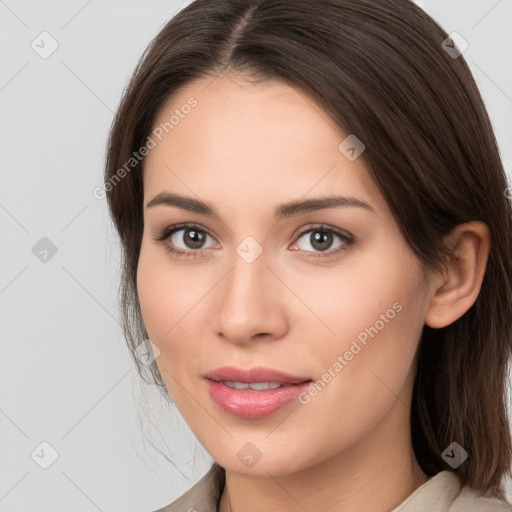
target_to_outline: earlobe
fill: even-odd
[[[478,221],[474,221],[457,226],[451,233],[448,241],[452,250],[452,255],[446,258],[444,273],[438,279],[432,281],[432,292],[425,320],[426,325],[432,328],[440,328],[448,326],[464,315],[471,307],[476,300],[480,291],[486,268],[490,247],[490,231],[485,223]]]

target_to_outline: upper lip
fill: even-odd
[[[279,370],[263,367],[255,367],[248,369],[243,369],[228,366],[215,369],[205,374],[204,378],[219,382],[220,381],[232,381],[249,383],[268,382],[295,384],[302,383],[311,380],[310,378],[291,375]]]

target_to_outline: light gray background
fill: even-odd
[[[108,217],[105,201],[95,199],[91,191],[102,183],[104,148],[108,130],[122,91],[141,53],[169,18],[189,1],[54,0],[50,1],[0,0],[0,221],[1,243],[0,286],[1,341],[0,348],[0,512],[27,512],[152,511],[170,502],[192,485],[209,467],[211,460],[194,439],[178,413],[168,408],[153,390],[140,384],[126,349],[119,324],[117,301],[119,246]],[[448,32],[457,31],[470,43],[465,55],[484,96],[509,173],[512,149],[512,0],[418,0],[418,4],[438,20]],[[43,263],[32,251],[43,236],[49,238],[58,251]],[[45,60],[30,46],[34,40],[40,51],[51,49],[49,36],[39,36],[46,30],[58,44],[57,50]],[[51,462],[52,450],[41,442],[49,443],[59,456],[47,470],[39,466]],[[154,443],[173,463],[152,447]]]

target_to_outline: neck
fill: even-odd
[[[396,414],[392,413],[370,434],[356,444],[319,463],[289,474],[278,476],[255,476],[226,471],[226,482],[220,502],[219,512],[265,512],[272,510],[283,512],[295,512],[299,510],[321,510],[325,512],[359,512],[363,510],[371,510],[377,512],[388,512],[397,507],[420,486],[429,480],[417,463],[412,446],[408,421],[399,423],[396,420],[403,415],[403,410]],[[398,401],[394,406],[402,409],[405,405]]]

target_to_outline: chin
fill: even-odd
[[[242,448],[232,455],[224,453],[219,455],[219,457],[213,457],[217,463],[227,470],[243,475],[267,477],[270,475],[275,476],[284,476],[304,469],[309,465],[302,466],[297,459],[296,453],[286,453],[280,452],[278,446],[275,449],[267,448],[270,453],[267,457],[264,450],[259,453],[261,458],[257,459],[258,455],[251,444],[247,443],[242,445]],[[251,450],[253,450],[253,460],[250,459]]]

